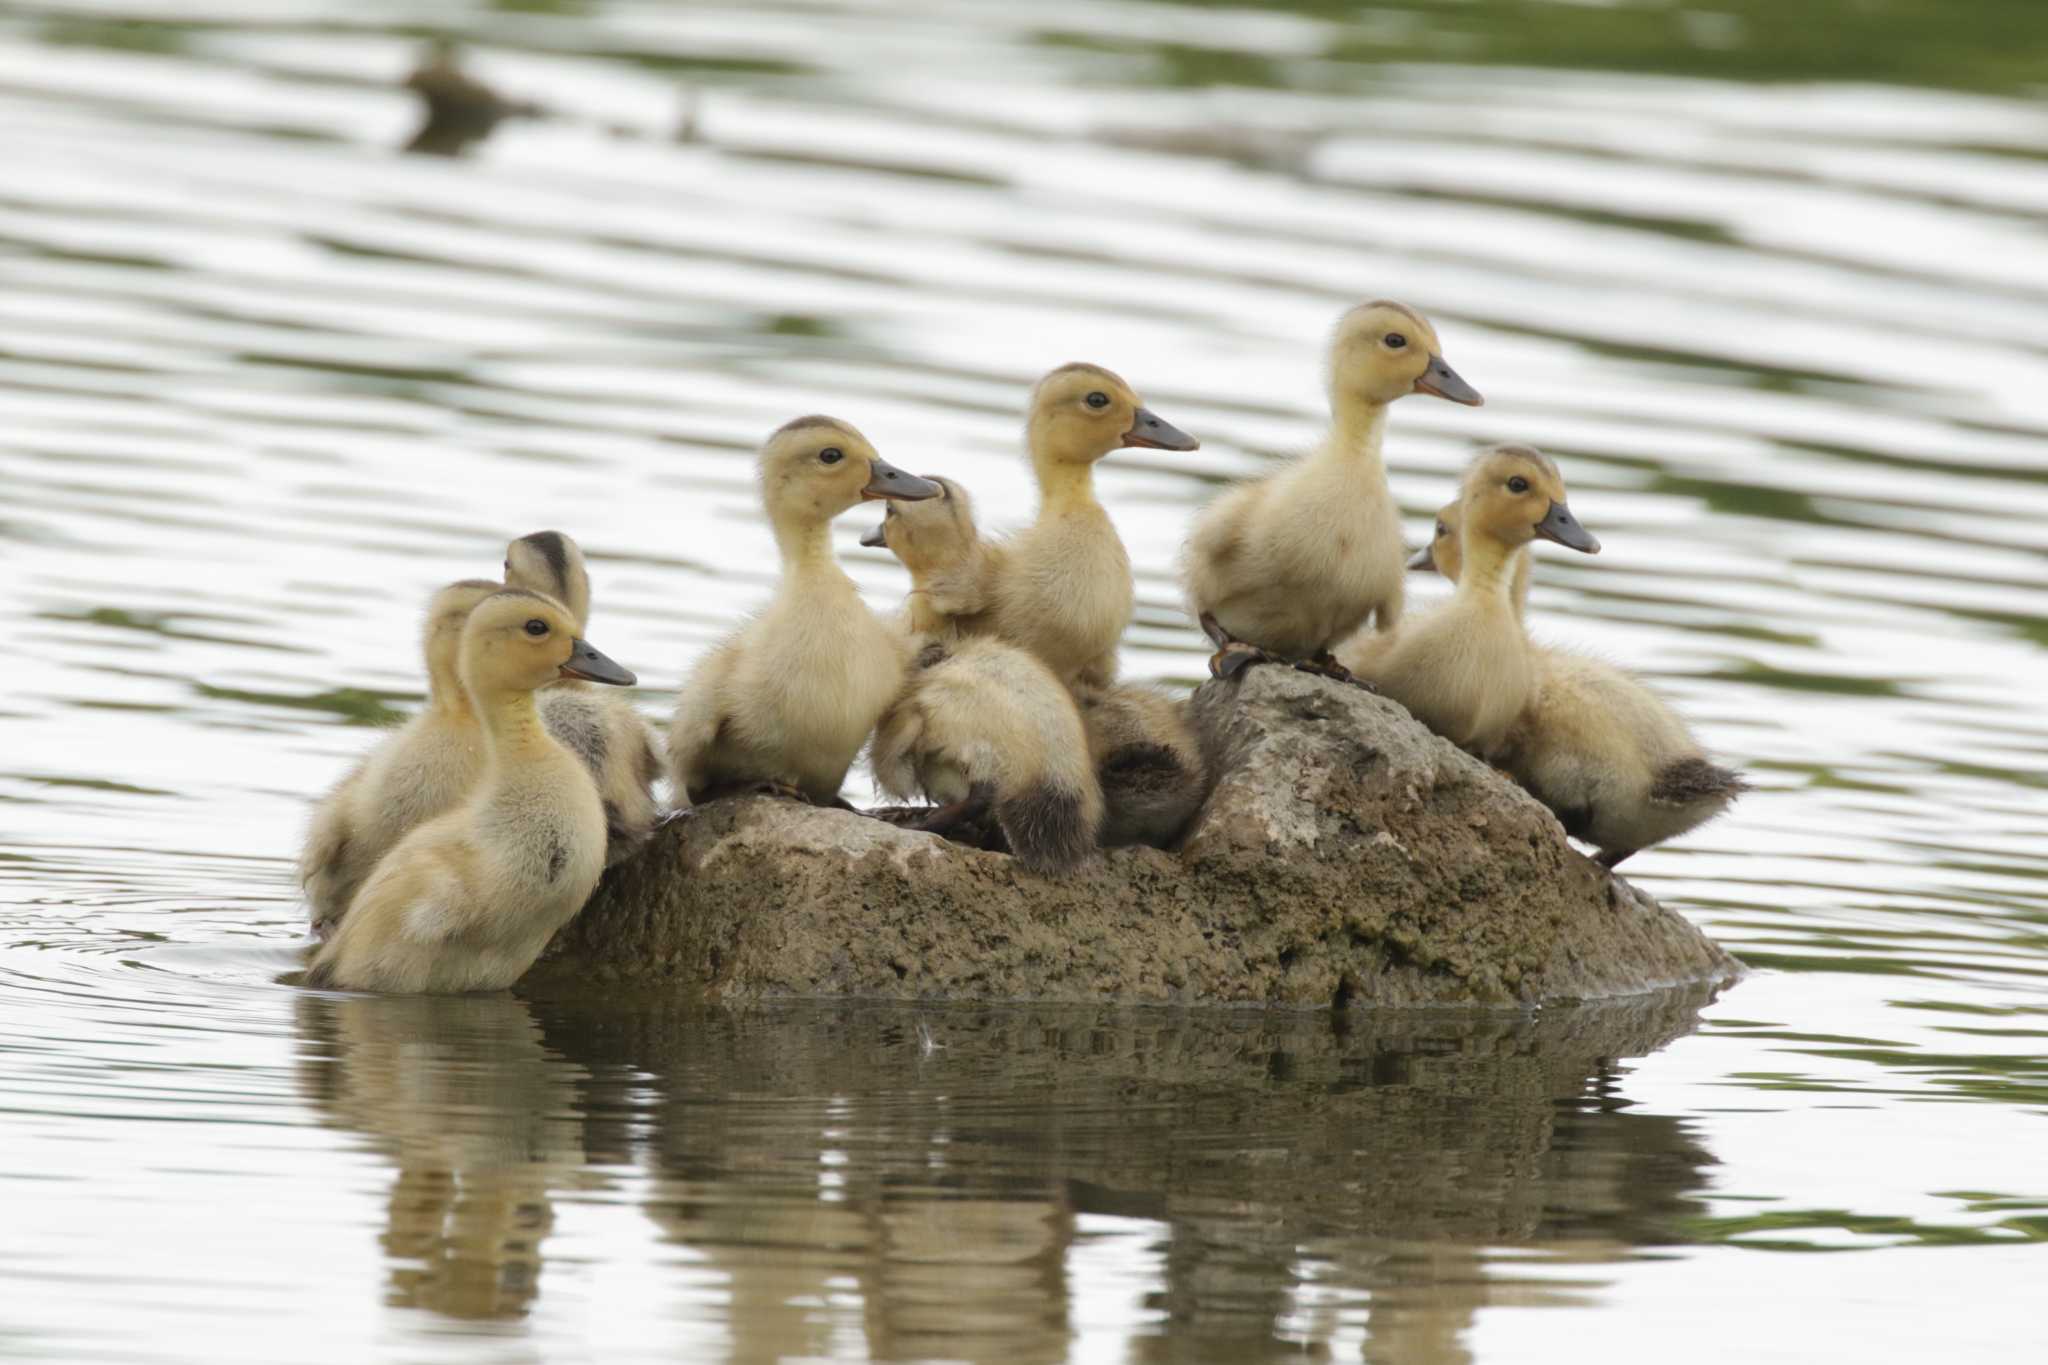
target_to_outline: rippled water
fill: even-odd
[[[552,116],[508,125],[466,161],[394,156],[416,116],[396,87],[424,36],[416,7],[321,0],[23,0],[0,14],[0,622],[10,643],[0,765],[0,1354],[94,1360],[820,1357],[1142,1360],[1636,1358],[2022,1358],[2048,1337],[2037,1286],[2048,1267],[2048,589],[2048,108],[2029,95],[2048,18],[2025,0],[1812,4],[1337,6],[554,3],[435,7],[479,74]],[[783,418],[817,409],[854,419],[897,464],[962,477],[998,526],[1028,514],[1017,414],[1028,382],[1069,358],[1110,364],[1204,449],[1120,454],[1100,477],[1140,574],[1127,672],[1190,681],[1202,667],[1171,573],[1187,518],[1221,481],[1299,448],[1317,429],[1320,338],[1346,303],[1385,293],[1424,307],[1486,408],[1403,402],[1389,438],[1395,488],[1418,539],[1475,440],[1530,439],[1558,455],[1602,556],[1539,565],[1539,630],[1642,668],[1762,787],[1728,818],[1630,868],[1760,970],[1718,1000],[1641,1001],[1529,1019],[807,1006],[734,1015],[661,1000],[313,998],[280,986],[302,919],[287,866],[308,802],[419,689],[414,614],[433,585],[493,566],[508,535],[559,525],[593,553],[596,644],[640,672],[654,714],[693,658],[773,580],[748,451]],[[905,586],[846,518],[840,550],[879,606]]]

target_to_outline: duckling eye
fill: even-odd
[[[1517,475],[1509,479],[1506,486],[1511,493],[1519,495],[1527,492],[1530,486],[1529,482],[1525,477]]]
[[[538,618],[532,618],[527,621],[524,626],[525,633],[532,637],[538,638],[549,634],[549,628],[545,621]]]
[[[1444,538],[1448,536],[1449,532],[1448,526],[1440,520],[1435,523],[1434,530],[1434,534],[1435,538]]]
[[[1107,407],[1110,401],[1106,393],[1099,391],[1095,391],[1088,394],[1085,400],[1088,406],[1098,410]]]
[[[1407,340],[1404,335],[1397,332],[1389,332],[1383,339],[1386,346],[1390,349],[1398,350],[1404,348],[1407,344]]]
[[[820,451],[818,457],[821,463],[829,466],[839,463],[844,457],[844,451],[837,447],[827,447]]]

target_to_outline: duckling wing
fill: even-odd
[[[730,712],[726,689],[739,653],[737,638],[718,647],[700,663],[685,682],[668,732],[667,743],[670,772],[678,800],[687,800],[710,785],[713,759]]]
[[[360,760],[322,801],[313,813],[298,862],[299,881],[307,896],[314,933],[324,937],[345,911],[360,878],[355,863],[357,833],[353,808],[360,792],[367,760]]]

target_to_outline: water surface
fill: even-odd
[[[2048,1230],[2048,589],[2048,120],[2034,64],[2048,21],[2025,0],[1903,0],[1845,18],[1821,4],[1419,6],[449,4],[433,11],[478,73],[553,116],[508,124],[465,161],[395,156],[417,116],[396,86],[430,32],[411,5],[29,0],[0,15],[0,549],[10,679],[0,716],[0,1354],[91,1360],[806,1358],[1120,1360],[1639,1358],[2017,1358],[2048,1336],[2037,1300]],[[1034,376],[1072,358],[1116,368],[1203,450],[1119,454],[1099,477],[1139,572],[1127,673],[1191,683],[1204,648],[1179,609],[1172,564],[1190,515],[1225,481],[1301,449],[1318,428],[1320,341],[1338,310],[1376,294],[1424,307],[1485,408],[1402,402],[1388,440],[1395,489],[1417,541],[1476,441],[1528,439],[1556,454],[1603,555],[1540,557],[1537,629],[1644,671],[1760,789],[1726,819],[1630,864],[1632,874],[1760,970],[1729,992],[1519,1018],[803,1006],[733,1014],[664,998],[375,1000],[286,989],[302,916],[288,866],[309,802],[419,690],[415,614],[434,585],[492,567],[509,535],[558,525],[585,542],[598,580],[592,640],[640,673],[648,712],[774,578],[749,456],[762,432],[807,410],[853,419],[896,464],[962,478],[996,528],[1029,515],[1018,411]],[[848,516],[838,546],[877,607],[905,587]]]

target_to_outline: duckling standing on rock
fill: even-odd
[[[1496,754],[1536,688],[1534,655],[1513,600],[1513,556],[1539,535],[1584,553],[1598,553],[1598,543],[1569,513],[1563,479],[1548,457],[1528,446],[1506,445],[1483,452],[1464,479],[1460,502],[1462,573],[1450,603],[1403,627],[1390,639],[1383,634],[1364,635],[1339,649],[1340,663],[1404,706],[1429,728],[1484,758]]]
[[[1305,661],[1324,672],[1339,671],[1330,650],[1371,618],[1379,631],[1392,630],[1402,612],[1404,551],[1399,517],[1387,484],[1381,448],[1389,404],[1412,392],[1477,407],[1482,397],[1443,361],[1434,329],[1422,316],[1401,304],[1380,300],[1353,308],[1340,320],[1330,349],[1328,382],[1333,424],[1311,454],[1270,476],[1241,485],[1216,500],[1197,520],[1185,555],[1184,576],[1191,608],[1218,648],[1210,667],[1217,676],[1229,676],[1251,663],[1278,659]]]
[[[606,843],[605,818],[596,785],[581,761],[546,733],[535,702],[534,691],[561,677],[632,686],[635,677],[580,639],[565,608],[541,594],[505,588],[476,604],[461,633],[460,675],[473,701],[488,753],[484,774],[464,802],[409,833],[376,868],[306,972],[308,986],[400,992],[450,992],[503,989],[523,975],[556,931],[582,908],[602,873]]]
[[[858,430],[833,418],[814,416],[795,419],[770,436],[759,457],[763,499],[782,556],[782,580],[765,610],[704,659],[685,683],[669,735],[669,760],[677,791],[694,801],[734,787],[764,786],[820,803],[835,802],[846,773],[876,722],[901,689],[909,652],[904,638],[875,617],[832,555],[831,519],[864,499],[919,500],[938,496],[938,484],[906,474],[885,462]]]
[[[638,850],[652,832],[659,814],[653,786],[662,768],[654,729],[622,693],[571,679],[545,686],[536,697],[541,716],[550,734],[577,755],[589,768],[603,798],[609,836],[607,866],[615,865]],[[591,592],[586,561],[576,541],[560,531],[541,531],[511,541],[503,567],[507,585],[542,593],[565,605],[578,632],[587,631]]]
[[[988,629],[1038,656],[1064,682],[1110,683],[1117,673],[1117,648],[1134,609],[1129,558],[1112,522],[1094,494],[1093,465],[1111,451],[1123,447],[1147,447],[1179,452],[1198,449],[1198,442],[1149,411],[1125,382],[1110,371],[1088,364],[1067,364],[1047,374],[1033,390],[1026,435],[1041,498],[1035,524],[993,547]]]
[[[325,938],[344,915],[357,891],[384,855],[415,827],[449,809],[466,794],[484,768],[485,746],[475,711],[457,672],[464,624],[474,606],[504,587],[491,580],[464,580],[437,591],[428,606],[423,643],[428,679],[427,703],[423,711],[372,750],[321,803],[314,814],[297,868],[308,897],[314,934]]]
[[[1598,862],[1611,869],[1641,849],[1675,838],[1719,814],[1752,786],[1740,772],[1713,764],[1679,715],[1640,680],[1600,660],[1554,649],[1535,648],[1535,695],[1508,733],[1501,759],[1508,771],[1557,816],[1567,833],[1601,849]],[[1459,509],[1455,503],[1439,514],[1434,541],[1411,561],[1410,568],[1438,570],[1454,583],[1460,578]],[[1529,556],[1526,549],[1517,553],[1513,597],[1518,613],[1527,599]]]
[[[949,480],[933,479],[941,496],[928,502],[891,507],[862,544],[888,546],[913,574],[906,621],[919,665],[877,726],[869,760],[878,784],[890,794],[906,800],[921,791],[941,806],[918,827],[943,834],[991,809],[1013,854],[1034,872],[1055,873],[1071,870],[1094,852],[1103,815],[1103,801],[1076,703],[1049,668],[1029,652],[995,637],[959,639],[953,618],[934,605],[970,574],[980,546],[966,492]]]

